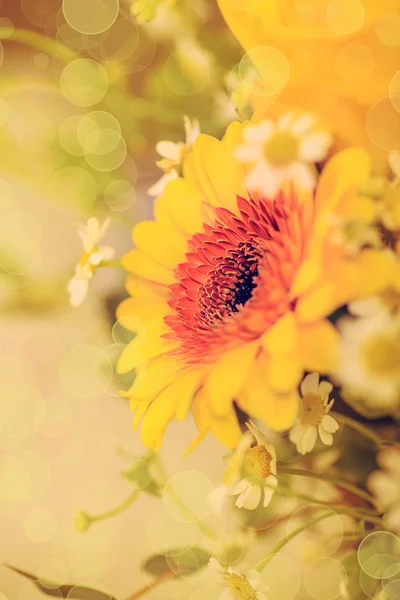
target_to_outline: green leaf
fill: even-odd
[[[149,461],[151,457],[143,459],[139,459],[132,465],[122,472],[122,476],[129,482],[134,484],[139,489],[151,495],[158,497],[162,496],[162,489],[159,484],[155,481],[151,472]]]
[[[46,586],[44,581],[39,581],[36,576],[10,565],[4,565],[7,567],[22,576],[32,581],[32,582],[40,591],[49,596],[80,600],[117,600],[116,598],[111,596],[107,593],[80,585],[67,585],[69,584],[58,585],[49,581]]]
[[[212,555],[207,551],[197,546],[193,546],[188,548],[172,548],[162,553],[154,554],[145,560],[143,564],[143,570],[154,576],[159,576],[165,573],[172,571],[176,577],[196,572],[207,564]]]

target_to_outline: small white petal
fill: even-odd
[[[235,495],[240,494],[246,490],[249,485],[248,481],[246,479],[242,479],[231,487],[230,489],[229,487],[229,494],[231,495]]]
[[[275,129],[275,125],[273,121],[269,120],[265,120],[260,123],[256,125],[250,125],[245,128],[243,134],[244,141],[263,144],[271,137]]]
[[[70,297],[70,304],[74,307],[80,306],[84,300],[86,296],[88,289],[88,279],[82,279],[72,278],[68,284],[67,289],[69,293]]]
[[[303,435],[304,429],[303,425],[298,421],[289,432],[289,439],[292,443],[296,445],[299,443],[300,439]]]
[[[289,111],[280,117],[277,123],[277,129],[281,131],[289,128],[295,118],[296,114],[295,111]]]
[[[114,257],[115,253],[115,249],[113,247],[109,246],[100,246],[99,249],[100,253],[101,252],[103,259],[104,260],[108,260]]]
[[[333,441],[333,437],[332,433],[327,432],[322,426],[322,424],[318,424],[318,430],[319,436],[322,442],[326,445],[332,445]]]
[[[237,596],[234,593],[230,588],[226,588],[218,597],[218,600],[237,600]]]
[[[325,415],[322,420],[321,424],[325,431],[329,432],[330,433],[334,433],[339,429],[339,425],[335,419],[331,416],[329,415]]]
[[[169,141],[161,141],[156,144],[156,151],[163,157],[173,161],[179,162],[182,148],[184,144],[180,143],[176,143]]]
[[[237,159],[242,162],[248,162],[255,161],[262,157],[262,150],[258,146],[252,145],[245,145],[235,148],[234,154]]]
[[[318,394],[319,377],[318,373],[314,372],[307,375],[302,381],[300,387],[302,395],[304,396],[308,394]]]
[[[274,490],[270,488],[266,488],[265,486],[264,491],[264,495],[263,506],[266,507],[268,506],[273,496],[274,492]]]
[[[246,187],[251,191],[255,190],[260,192],[267,198],[273,200],[279,191],[281,183],[281,177],[279,172],[271,167],[265,162],[261,163],[258,163],[254,169],[253,169],[246,175],[245,180]]]
[[[259,573],[253,569],[247,575],[247,579],[250,584],[253,588],[257,588],[260,586],[261,582],[261,577],[260,573]]]
[[[286,169],[285,177],[289,180],[295,181],[301,188],[306,190],[313,189],[315,185],[316,179],[315,174],[310,166],[299,161],[297,161],[291,165],[288,169]]]
[[[161,196],[168,182],[171,180],[179,177],[177,170],[173,170],[168,173],[164,174],[159,180],[148,189],[148,193],[150,196],[157,197]]]
[[[324,402],[324,404],[327,404],[329,398],[329,394],[330,394],[333,388],[333,386],[330,382],[326,381],[320,381],[318,389],[318,393],[321,398]]]
[[[312,451],[316,443],[317,437],[317,428],[315,427],[309,426],[305,428],[305,431],[301,441],[301,454],[305,454]]]
[[[89,261],[91,264],[96,266],[99,265],[103,258],[102,253],[100,252],[95,252],[89,255]]]
[[[315,119],[312,115],[307,114],[299,117],[291,127],[292,131],[298,135],[302,135],[314,125]]]
[[[303,139],[301,140],[299,152],[301,158],[306,161],[313,162],[319,162],[325,158],[332,143],[332,138],[330,134],[326,132],[316,132],[308,135]]]
[[[209,559],[208,565],[213,571],[221,575],[223,575],[225,574],[225,570],[214,556]]]
[[[246,495],[243,501],[243,507],[249,510],[254,510],[259,505],[261,497],[261,488],[257,484],[253,486],[249,486],[248,491],[244,492]]]

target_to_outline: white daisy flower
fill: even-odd
[[[264,120],[257,124],[251,124],[246,127],[243,134],[244,144],[236,148],[236,158],[242,162],[252,164],[252,168],[248,172],[245,180],[248,190],[259,192],[268,197],[273,198],[278,192],[283,182],[294,181],[303,189],[311,189],[315,186],[316,174],[314,163],[322,161],[326,157],[333,138],[328,132],[318,129],[315,118],[308,114],[299,115],[294,112],[290,112],[283,115],[276,123],[271,120]]]
[[[249,446],[245,449],[243,445],[240,451],[240,459],[242,460],[241,471],[236,478],[236,482],[229,486],[229,495],[238,495],[235,503],[237,507],[252,510],[259,505],[262,495],[264,495],[263,504],[266,508],[270,502],[277,485],[276,453],[273,446],[267,442],[266,436],[251,422],[245,424],[258,442],[255,446]]]
[[[380,470],[372,472],[368,480],[368,488],[377,500],[382,510],[385,514],[384,519],[390,530],[400,534],[400,445],[384,448],[377,454],[377,460]]]
[[[209,562],[209,571],[212,579],[216,575],[224,584],[224,589],[218,597],[218,600],[268,600],[262,592],[261,576],[257,571],[253,570],[249,572],[246,576],[233,570],[232,567],[223,568],[216,558],[212,557]]]
[[[87,226],[79,228],[78,235],[82,239],[83,251],[80,261],[76,266],[74,275],[68,283],[67,287],[70,297],[70,304],[75,307],[80,305],[85,298],[88,290],[88,281],[92,278],[96,268],[105,260],[111,259],[114,255],[114,249],[109,246],[99,246],[98,244],[103,237],[109,226],[110,222],[108,218],[101,226],[97,218],[93,217],[88,220]]]
[[[332,445],[333,441],[333,435],[339,427],[337,422],[329,413],[334,401],[328,402],[330,393],[333,387],[331,383],[324,381],[319,382],[319,377],[317,373],[311,373],[304,378],[300,385],[302,400],[300,414],[295,424],[289,434],[290,441],[295,444],[298,452],[304,454],[312,451],[316,443],[318,436],[325,445]]]
[[[200,133],[200,125],[196,118],[192,122],[186,115],[183,117],[186,139],[185,143],[181,142],[176,143],[164,140],[157,143],[156,150],[163,159],[156,161],[156,165],[165,172],[160,179],[148,189],[148,194],[155,197],[159,197],[163,192],[167,183],[171,180],[179,177],[184,159],[188,152],[192,147],[196,139]]]
[[[342,387],[347,401],[353,404],[357,403],[357,410],[368,415],[378,415],[391,414],[400,408],[400,319],[386,311],[382,310],[375,313],[359,318],[344,317],[339,321],[338,326],[341,336],[340,362],[334,377]],[[367,306],[362,306],[361,309],[368,310]]]

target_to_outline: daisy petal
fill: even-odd
[[[331,136],[326,132],[317,132],[308,135],[300,142],[300,155],[303,160],[311,162],[318,162],[324,159],[332,142]]]
[[[339,429],[339,425],[335,419],[331,416],[329,415],[325,415],[322,420],[321,424],[324,430],[330,433],[334,433]]]
[[[319,378],[318,373],[314,372],[306,376],[301,383],[300,387],[302,396],[309,394],[318,394],[318,390]]]
[[[333,437],[332,433],[326,432],[322,426],[321,423],[318,427],[318,430],[319,436],[322,442],[326,445],[332,445],[333,441]]]

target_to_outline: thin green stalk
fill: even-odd
[[[356,431],[361,435],[366,438],[378,445],[384,444],[384,440],[376,433],[372,429],[365,425],[360,423],[354,419],[350,417],[331,411],[330,413],[337,421],[346,426]]]
[[[197,526],[197,528],[211,539],[215,540],[220,537],[213,531],[213,529],[200,520],[197,516],[182,500],[174,488],[173,488],[169,482],[168,487],[168,491],[170,496],[185,517],[192,523]],[[153,460],[157,470],[161,479],[161,485],[165,486],[168,480],[166,472],[160,460],[158,455],[156,455]]]
[[[174,574],[174,571],[171,570],[164,573],[155,578],[148,584],[128,597],[126,600],[136,600],[143,597],[146,593],[150,591],[162,583],[169,580]]]
[[[104,520],[108,519],[121,513],[131,506],[135,502],[139,496],[141,490],[135,489],[123,502],[114,508],[107,511],[103,513],[96,515],[89,515],[92,522]]]
[[[306,530],[310,527],[322,520],[333,516],[336,514],[347,514],[361,518],[368,522],[382,526],[383,525],[381,519],[361,513],[359,513],[348,507],[334,507],[332,512],[324,513],[317,516],[307,521],[302,525],[295,529],[274,546],[274,548],[260,561],[254,567],[256,571],[261,572],[274,556],[278,552],[290,541],[295,537]]]
[[[307,495],[303,494],[299,494],[295,492],[280,490],[279,487],[276,491],[278,494],[286,496],[294,497],[300,500],[303,500],[312,504],[316,504],[322,506],[327,506],[333,509],[340,508],[346,508],[341,506],[336,505],[331,502],[327,501],[323,501]],[[361,514],[372,515],[376,515],[380,514],[376,511],[371,513],[362,509],[357,509],[357,512]]]
[[[102,260],[100,264],[97,266],[102,267],[109,267],[114,268],[118,267],[122,269],[120,260],[116,259],[109,259],[107,260]]]
[[[260,573],[270,561],[276,553],[280,551],[285,545],[295,537],[313,525],[324,519],[325,519],[330,517],[334,515],[330,512],[315,517],[307,521],[302,525],[295,529],[284,538],[277,544],[273,548],[264,558],[255,565],[254,569]]]
[[[67,63],[72,62],[78,54],[63,44],[53,39],[36,32],[27,30],[20,28],[11,29],[11,28],[2,27],[0,30],[0,40],[8,40],[25,44],[32,47],[47,53],[62,60]]]
[[[319,480],[324,481],[331,483],[348,491],[371,504],[373,506],[375,506],[375,502],[373,497],[367,492],[361,488],[349,482],[341,480],[331,476],[322,474],[310,472],[310,471],[280,466],[278,471],[281,473],[308,477]]]

